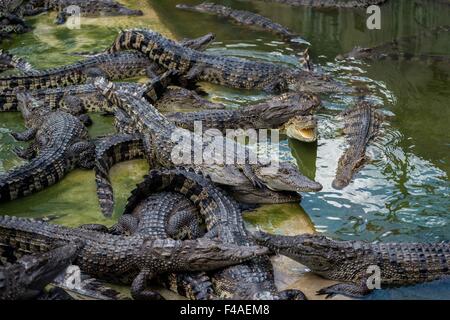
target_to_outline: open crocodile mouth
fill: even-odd
[[[307,142],[312,142],[317,140],[316,128],[315,127],[303,128],[298,128],[294,126],[288,126],[286,130],[286,133],[288,137],[302,141]]]

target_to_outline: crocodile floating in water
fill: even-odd
[[[119,110],[127,115],[132,120],[134,128],[142,135],[147,159],[152,167],[171,167],[179,165],[185,165],[200,170],[209,175],[217,183],[228,186],[232,189],[256,190],[252,196],[257,197],[258,190],[288,191],[292,192],[311,191],[319,191],[323,187],[318,183],[310,180],[299,173],[297,168],[293,164],[285,162],[275,163],[276,167],[270,163],[262,164],[260,158],[251,150],[245,146],[235,149],[235,142],[222,136],[204,142],[202,136],[185,129],[177,127],[159,112],[141,95],[125,91],[116,91],[114,83],[108,83],[103,79],[99,79],[95,83],[109,101]],[[156,100],[167,83],[174,74],[170,71],[148,86],[146,96],[154,96]],[[194,151],[191,147],[192,142],[200,148],[201,162],[193,161]],[[224,152],[217,152],[217,150],[233,150],[227,161],[224,157]],[[262,198],[264,204],[271,199]],[[204,159],[205,151],[208,158]],[[108,193],[112,194],[111,189]]]
[[[351,59],[374,61],[390,60],[395,61],[414,61],[428,63],[428,64],[441,62],[450,63],[450,57],[442,55],[420,54],[415,54],[404,52],[390,52],[380,51],[378,47],[369,48],[355,47],[352,51],[344,55],[336,57],[339,60],[352,58]]]
[[[107,52],[114,52],[133,49],[142,52],[152,61],[169,70],[176,71],[188,81],[203,81],[240,89],[247,89],[264,90],[268,92],[282,92],[291,89],[296,91],[325,92],[334,92],[353,91],[325,75],[306,70],[273,63],[252,61],[233,57],[225,57],[221,55],[203,52],[184,47],[154,31],[146,29],[134,29],[121,32]]]
[[[139,235],[127,236],[118,236],[92,230],[65,227],[31,219],[19,218],[12,216],[0,216],[0,244],[12,247],[18,250],[37,252],[49,250],[60,244],[68,244],[79,243],[83,246],[77,253],[74,264],[80,267],[81,271],[94,277],[107,281],[122,283],[132,283],[131,288],[132,296],[136,299],[154,299],[161,298],[158,294],[146,288],[146,283],[158,274],[169,272],[207,271],[238,264],[258,256],[267,254],[267,249],[257,246],[242,246],[203,239],[181,241],[166,239],[152,239],[148,237]]]
[[[83,17],[114,16],[139,16],[144,15],[142,11],[128,8],[113,0],[30,0],[24,7],[24,15],[35,15],[43,12],[52,11],[57,11],[58,13],[56,21],[57,24],[63,24],[70,16],[78,14]]]
[[[367,7],[373,5],[379,5],[384,3],[388,0],[261,0],[267,2],[272,2],[284,4],[292,6],[305,6],[314,7],[335,8],[346,8],[363,7]]]
[[[224,135],[228,129],[281,129],[291,138],[306,142],[312,142],[317,140],[317,121],[310,113],[321,104],[320,99],[316,96],[304,93],[293,93],[289,92],[272,98],[261,103],[232,110],[209,110],[197,112],[184,112],[170,113],[166,114],[167,118],[178,126],[189,130],[194,131],[196,123],[201,124],[203,129],[215,129],[221,131]]]
[[[290,236],[272,235],[259,231],[255,235],[256,242],[276,252],[296,260],[324,278],[339,281],[344,283],[321,289],[317,294],[325,294],[329,297],[339,294],[355,297],[361,297],[373,292],[368,286],[373,284],[375,268],[379,268],[379,277],[381,288],[411,285],[450,277],[449,263],[450,259],[450,246],[449,242],[437,243],[371,243],[360,241],[335,241],[320,235],[308,235]]]
[[[133,235],[137,233],[157,239],[171,238],[176,240],[193,239],[198,238],[204,235],[204,231],[199,226],[201,222],[198,210],[190,200],[185,196],[179,193],[167,191],[156,193],[151,195],[135,206],[135,208],[128,214],[122,215],[117,225],[113,226],[110,232]],[[166,287],[179,294],[193,300],[202,300],[215,298],[214,290],[209,277],[204,273],[183,274],[178,273],[159,277],[159,282],[162,282]]]
[[[76,167],[93,168],[94,162],[95,146],[89,142],[87,129],[79,119],[69,113],[58,111],[53,112],[47,107],[40,104],[25,94],[18,94],[21,102],[19,107],[28,129],[21,133],[14,133],[15,140],[24,141],[35,139],[25,150],[16,149],[16,155],[31,161],[25,164],[0,175],[0,202],[10,201],[39,191],[56,183]]]
[[[26,300],[38,298],[43,292],[44,288],[69,266],[76,256],[78,247],[72,244],[68,244],[42,254],[28,255],[23,257],[13,264],[8,264],[0,268],[0,300]]]
[[[244,227],[241,211],[238,204],[208,179],[192,171],[176,170],[164,170],[160,171],[151,171],[144,181],[137,186],[128,200],[123,215],[128,215],[134,212],[136,208],[152,194],[156,192],[169,191],[180,193],[192,201],[205,221],[208,232],[207,236],[224,243],[245,246],[253,246],[253,241],[249,237]],[[305,300],[304,294],[298,290],[286,290],[279,293],[275,285],[272,265],[268,256],[263,255],[250,260],[245,263],[213,272],[211,276],[215,291],[220,298],[248,299],[292,299]]]
[[[306,41],[302,39],[297,35],[293,33],[285,27],[263,16],[248,11],[238,10],[225,6],[207,2],[196,5],[179,4],[175,7],[179,9],[187,10],[196,12],[212,14],[221,17],[227,18],[240,24],[266,30],[276,34],[287,40],[294,40],[305,43]]]
[[[359,170],[366,160],[366,148],[369,142],[375,138],[379,131],[379,128],[383,119],[383,115],[367,102],[359,102],[356,106],[341,113],[344,123],[344,133],[346,136],[348,147],[339,160],[336,176],[332,184],[334,188],[341,189],[347,186],[351,181],[355,173]]]

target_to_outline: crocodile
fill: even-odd
[[[317,96],[306,93],[298,93],[290,92],[272,98],[261,103],[256,104],[233,110],[209,110],[197,112],[184,112],[170,113],[166,114],[167,118],[178,126],[193,131],[200,123],[203,129],[215,129],[221,131],[224,135],[228,129],[280,129],[285,132],[291,138],[306,142],[312,142],[317,140],[317,121],[314,117],[310,115],[313,110],[319,107],[321,103]]]
[[[43,294],[44,287],[52,281],[69,266],[74,259],[79,248],[75,245],[71,244],[67,244],[44,253],[24,256],[13,264],[8,264],[0,268],[0,300],[28,300],[37,298]]]
[[[225,109],[226,107],[223,103],[211,102],[204,98],[194,91],[182,87],[174,86],[169,86],[166,90],[164,94],[155,102],[155,107],[160,111],[164,113],[171,112],[187,111],[191,111],[205,109],[211,110],[212,109]]]
[[[344,119],[344,133],[346,136],[348,147],[341,156],[339,160],[335,178],[331,185],[336,189],[341,189],[346,187],[351,181],[355,173],[359,170],[366,160],[366,148],[369,142],[373,140],[377,135],[383,120],[383,116],[380,111],[376,110],[375,107],[364,101],[351,108],[343,111],[340,116]]]
[[[157,66],[149,62],[147,58],[138,53],[128,52],[111,55],[104,53],[91,54],[86,61],[70,66],[45,71],[36,71],[26,60],[2,51],[0,55],[0,65],[12,65],[27,75],[19,77],[24,87],[29,75],[37,84],[29,84],[34,90],[28,91],[34,98],[41,101],[54,109],[62,108],[68,110],[72,110],[78,114],[86,112],[111,112],[111,107],[94,86],[90,83],[85,83],[89,78],[75,79],[76,74],[85,70],[95,76],[105,75],[109,78],[115,80],[133,77],[145,74],[151,77],[156,77],[161,70],[157,70]],[[7,91],[0,95],[0,111],[16,111],[18,103],[15,89]],[[185,39],[180,42],[183,46],[203,50],[216,37],[211,32],[201,37],[194,39]],[[120,83],[119,87],[127,87],[131,90],[139,91],[141,87],[138,83]],[[160,103],[166,105],[173,102],[169,91],[167,97]],[[65,75],[64,68],[68,74],[73,73],[73,77]],[[73,84],[61,87],[64,84]],[[191,95],[185,94],[188,98]]]
[[[142,16],[143,12],[140,10],[136,10],[128,8],[113,0],[35,0],[31,0],[24,6],[24,15],[35,15],[43,12],[52,11],[56,11],[57,13],[56,24],[62,24],[66,22],[67,18],[74,14],[78,14],[82,17],[114,16]]]
[[[350,52],[344,55],[338,55],[336,60],[353,59],[371,61],[381,61],[385,60],[398,61],[411,61],[424,63],[428,64],[441,63],[450,63],[450,57],[445,55],[421,54],[414,54],[406,52],[394,51],[389,52],[385,51],[386,46],[382,45],[382,46],[368,48],[362,47],[357,47],[353,48]]]
[[[26,131],[19,133],[12,133],[15,139],[21,141],[28,141],[34,138],[33,142],[25,149],[16,149],[16,154],[30,162],[6,172],[0,175],[0,202],[10,201],[42,190],[46,187],[53,185],[76,167],[92,169],[94,165],[95,146],[89,140],[87,129],[78,118],[68,113],[59,111],[54,112],[45,106],[32,99],[29,95],[22,93],[18,95],[21,102],[19,106],[27,127]]]
[[[353,92],[353,89],[344,86],[326,75],[303,69],[290,67],[284,65],[266,62],[252,61],[244,59],[224,56],[207,52],[202,52],[181,46],[172,40],[166,38],[160,34],[148,29],[133,29],[123,31],[119,34],[112,45],[107,51],[111,53],[126,50],[137,50],[143,53],[152,61],[169,70],[176,71],[187,81],[203,81],[239,89],[263,90],[270,93],[279,93],[292,89],[296,91],[325,92]]]
[[[300,174],[298,170],[293,164],[286,162],[276,163],[276,167],[269,162],[261,165],[261,158],[256,155],[254,151],[245,146],[235,149],[235,142],[222,136],[217,136],[211,141],[203,141],[202,135],[177,127],[159,112],[141,95],[125,91],[116,91],[114,83],[108,82],[103,78],[99,78],[95,83],[104,96],[119,110],[124,113],[132,120],[134,127],[143,137],[146,156],[151,167],[165,167],[169,168],[179,165],[184,165],[201,170],[212,177],[213,181],[220,184],[247,189],[270,189],[274,191],[288,191],[292,192],[311,191],[319,191],[322,187],[319,183],[312,181]],[[173,75],[173,71],[169,71],[147,87],[147,97],[154,96],[156,100],[164,86]],[[191,147],[192,142],[197,146],[204,147],[196,151],[202,155],[207,155],[205,161],[192,161],[195,152]],[[232,158],[225,160],[223,152],[217,152],[217,150],[232,150]],[[259,201],[266,201],[271,200],[266,198]]]
[[[124,215],[132,214],[137,207],[149,196],[157,192],[168,191],[180,193],[187,198],[197,207],[198,211],[205,221],[208,232],[206,236],[224,243],[246,246],[253,246],[253,241],[248,235],[243,223],[241,210],[236,202],[201,174],[193,171],[175,169],[171,170],[151,171],[130,195],[124,210]],[[275,286],[272,265],[267,255],[261,255],[242,264],[216,271],[211,274],[212,282],[216,293],[222,298],[247,299],[297,299],[302,300],[306,297],[300,290],[288,290],[279,292]]]
[[[147,288],[146,285],[155,275],[168,272],[178,272],[207,271],[242,263],[257,256],[267,254],[267,249],[259,246],[242,246],[218,242],[206,239],[187,240],[155,239],[140,235],[127,236],[113,235],[98,231],[81,228],[72,228],[26,218],[20,218],[12,216],[0,216],[0,245],[9,246],[22,251],[36,253],[51,249],[59,244],[67,244],[80,243],[81,248],[77,253],[73,263],[78,266],[82,272],[99,279],[115,283],[131,284],[131,294],[134,299],[162,299],[159,294]]]
[[[329,297],[340,294],[358,298],[371,293],[374,288],[373,277],[375,268],[379,268],[381,288],[385,288],[412,285],[449,277],[450,246],[449,242],[435,243],[372,243],[360,241],[335,241],[324,236],[307,234],[295,236],[272,235],[259,231],[254,234],[256,242],[267,247],[273,251],[293,259],[308,267],[313,272],[325,278],[342,282],[342,283],[318,290],[318,294],[325,295]]]
[[[384,4],[388,0],[261,0],[267,2],[273,2],[293,6],[306,6],[311,7],[334,8],[357,8],[361,7],[364,8],[368,7],[372,5],[379,5]]]
[[[122,215],[117,225],[113,226],[109,231],[115,233],[132,235],[137,233],[157,239],[161,239],[170,238],[178,240],[199,238],[205,234],[199,227],[201,222],[197,208],[194,205],[188,198],[179,193],[167,191],[153,194],[148,197],[136,206],[130,214]],[[179,294],[193,300],[203,300],[216,298],[209,277],[204,273],[196,273],[192,274],[184,273],[178,273],[159,277],[159,281],[166,287]]]
[[[229,19],[239,24],[259,28],[271,32],[280,36],[285,40],[294,40],[297,42],[301,42],[305,43],[305,41],[282,25],[271,20],[261,15],[252,12],[241,10],[236,10],[230,7],[207,2],[196,5],[178,4],[175,8],[191,11],[210,14]]]
[[[42,70],[36,74],[0,77],[0,94],[2,95],[20,90],[28,90],[57,87],[85,83],[93,77],[104,76],[112,80],[117,80],[144,75],[152,70],[151,64],[145,56],[137,52],[121,52],[113,54],[100,54],[82,61],[68,65],[51,69]]]

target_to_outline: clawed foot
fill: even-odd
[[[323,288],[317,291],[317,295],[326,295],[325,299],[329,299],[337,295],[343,295],[348,297],[357,298],[361,298],[371,293],[371,290],[364,286],[359,286],[352,284],[338,284]]]

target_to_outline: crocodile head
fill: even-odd
[[[289,138],[290,138],[305,142],[313,142],[317,140],[317,119],[313,116],[297,116],[290,119],[284,126],[284,130]]]
[[[298,70],[294,71],[291,71],[285,76],[292,90],[299,92],[304,92],[302,91],[317,93],[352,93],[356,90],[348,86],[346,86],[342,83],[337,81],[331,77],[325,74],[322,74],[306,70]]]
[[[309,114],[319,107],[321,105],[321,101],[319,97],[310,93],[296,92],[288,92],[274,97],[261,103],[253,105],[240,109],[240,112],[252,118],[256,126],[263,128],[276,128],[281,126],[290,119],[296,116],[304,116]]]
[[[25,122],[25,125],[29,128],[38,128],[46,118],[46,116],[52,111],[46,105],[32,97],[31,94],[22,92],[17,94],[18,106],[18,110],[21,112]]]
[[[167,265],[171,270],[188,271],[205,271],[218,269],[242,263],[259,256],[268,254],[267,248],[255,245],[253,246],[242,246],[224,243],[203,238],[193,240],[176,241],[172,240],[149,240],[145,242],[142,249],[144,258],[148,257],[150,262],[157,260],[162,260],[156,262],[162,266]]]
[[[365,160],[365,156],[360,154],[360,153],[353,149],[348,149],[342,156],[339,160],[335,178],[332,183],[333,188],[340,190],[344,188],[349,185],[354,175],[361,167]]]
[[[336,58],[336,60],[340,60],[339,61],[347,59],[362,59],[369,58],[372,54],[374,49],[370,48],[366,48],[358,46],[354,48],[349,52],[345,54],[339,54]]]
[[[341,264],[346,258],[336,250],[336,242],[324,236],[318,235],[305,234],[296,236],[285,236],[269,234],[261,231],[256,231],[253,236],[257,243],[266,247],[275,252],[288,257],[306,266],[313,271],[320,274],[326,274]]]
[[[65,268],[68,267],[75,257],[79,246],[75,245],[66,245],[40,255],[35,255],[25,256],[16,263],[22,271],[19,281],[20,281],[20,287],[25,289],[25,292],[21,292],[21,299],[29,299],[33,298],[48,284],[59,274],[64,271]]]
[[[264,183],[270,190],[277,191],[308,192],[317,192],[323,189],[321,184],[312,180],[301,174],[296,166],[289,162],[280,162],[276,165],[268,166],[254,166],[254,172],[258,179]]]

